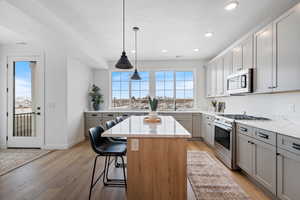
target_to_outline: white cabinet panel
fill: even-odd
[[[276,85],[275,91],[279,91],[298,90],[300,89],[300,77],[299,79],[300,71],[300,12],[300,3],[295,8],[274,22],[274,30],[276,30],[276,37],[277,63],[276,67],[277,71],[276,75],[277,77],[275,87]]]
[[[223,77],[224,82],[223,86],[224,90],[224,95],[225,95],[229,94],[227,92],[227,77],[231,74],[233,69],[232,70],[233,66],[233,55],[231,51],[229,51],[224,57],[224,79]]]
[[[216,61],[216,80],[217,84],[216,87],[217,85],[216,94],[218,96],[222,96],[224,93],[224,73],[223,58],[221,58]]]
[[[206,78],[205,76],[206,80],[206,95],[207,97],[211,97],[212,95],[212,87],[211,83],[212,73],[211,74],[212,70],[211,65],[207,65],[205,69],[206,69]]]
[[[211,86],[211,95],[212,97],[216,96],[217,90],[216,92],[217,86],[217,66],[215,62],[213,64],[212,62],[211,69],[211,84],[210,82]]]
[[[232,49],[234,50],[232,50],[233,56],[233,73],[237,72],[241,70],[242,70],[243,66],[243,57],[242,46],[238,46]]]
[[[279,157],[278,155],[277,166],[277,196],[282,200],[299,200],[300,198],[300,191],[299,187],[300,175],[299,170],[300,172],[300,155],[295,154],[284,150],[278,149]]]
[[[255,34],[255,39],[256,53],[255,60],[254,81],[254,88],[255,92],[259,93],[270,92],[272,91],[273,83],[272,79],[273,69],[273,28],[271,24]]]
[[[248,37],[242,44],[242,55],[243,69],[246,69],[253,68],[253,37],[252,35]]]

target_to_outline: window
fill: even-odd
[[[140,80],[131,80],[130,77],[133,72],[112,72],[112,99],[111,108],[122,108],[126,109],[130,108],[135,109],[149,109],[148,101],[147,96],[155,96],[159,99],[158,110],[165,110],[185,109],[194,107],[194,88],[193,71],[160,71],[154,72],[139,72],[142,79]]]
[[[148,97],[149,95],[149,72],[139,72],[140,76],[141,76],[142,80],[137,81],[129,79],[131,78],[132,72],[112,72],[111,76],[112,78],[112,103],[111,107],[116,108],[121,108],[127,109],[125,108],[140,109],[148,109],[147,95]]]
[[[159,100],[158,109],[161,110],[170,110],[170,109],[174,110],[175,106],[174,101],[174,72],[167,71],[165,72],[155,72],[156,86],[156,95],[155,95]]]
[[[193,72],[176,72],[176,108],[179,109],[189,108],[193,108],[194,104],[193,106],[194,101],[193,94],[194,85],[193,78]]]
[[[147,97],[149,96],[149,73],[147,72],[139,72],[139,74],[141,78],[141,80],[131,80],[131,108],[136,109],[147,109],[149,108],[148,103],[148,101]]]

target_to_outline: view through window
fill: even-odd
[[[112,99],[111,106],[112,108],[127,109],[149,109],[148,101],[147,96],[156,96],[159,100],[159,110],[165,110],[186,109],[194,107],[194,87],[193,72],[189,71],[161,71],[157,72],[139,72],[142,79],[140,80],[131,80],[130,77],[132,72],[111,72],[112,79],[111,77],[112,82],[111,85]],[[150,89],[151,85],[154,89],[152,93],[151,95]]]

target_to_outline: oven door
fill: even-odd
[[[231,145],[232,139],[231,141],[232,132],[232,128],[224,125],[223,124],[215,123],[215,143],[217,143],[221,145],[226,149],[229,151],[231,151]]]

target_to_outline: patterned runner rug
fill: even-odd
[[[197,200],[250,200],[250,198],[238,184],[237,184],[226,170],[226,167],[221,165],[214,160],[207,152],[197,151],[189,151],[187,156],[188,160],[187,166],[188,176]]]
[[[36,149],[2,149],[4,150],[0,150],[0,176],[4,175],[5,174],[30,162],[41,157],[41,156],[45,155],[51,151]]]

